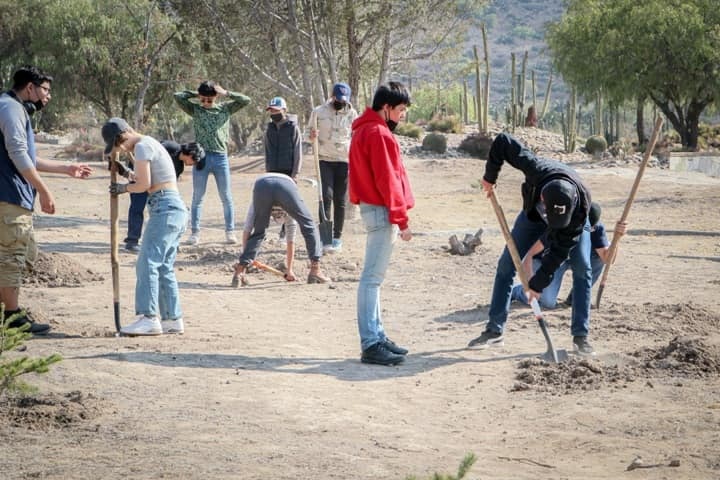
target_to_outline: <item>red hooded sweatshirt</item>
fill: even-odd
[[[399,146],[394,136],[379,113],[368,107],[363,114],[353,122],[351,142],[349,152],[349,199],[354,204],[363,203],[380,206],[384,206],[389,210],[389,223],[398,225],[402,231],[408,228],[408,210],[412,208],[415,202],[408,177],[401,159]]]

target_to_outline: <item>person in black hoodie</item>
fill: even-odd
[[[571,330],[575,352],[584,355],[594,355],[594,349],[588,341],[591,297],[590,227],[588,216],[591,203],[590,191],[576,172],[561,162],[540,158],[510,135],[503,133],[498,135],[492,143],[482,182],[483,188],[489,196],[496,183],[500,171],[504,162],[522,171],[526,177],[522,187],[523,208],[516,219],[511,232],[521,258],[525,255],[532,245],[547,231],[548,244],[542,257],[541,265],[529,280],[528,302],[539,298],[542,290],[550,284],[556,271],[563,261],[568,259],[573,273],[573,290]],[[512,285],[516,269],[506,246],[499,260],[495,278],[487,326],[480,336],[472,340],[469,345],[483,348],[504,345],[503,331],[510,307]]]

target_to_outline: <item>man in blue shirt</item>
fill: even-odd
[[[37,158],[34,137],[30,117],[34,112],[45,107],[50,100],[52,78],[33,66],[25,66],[14,72],[12,89],[0,95],[0,220],[0,301],[4,304],[6,318],[20,313],[8,326],[13,329],[30,323],[29,332],[42,335],[49,331],[49,325],[35,323],[19,308],[19,291],[26,266],[32,266],[37,254],[33,230],[32,215],[36,194],[39,198],[42,213],[54,214],[56,209],[55,199],[38,172],[63,173],[75,178],[87,178],[93,171],[87,164],[73,164]]]

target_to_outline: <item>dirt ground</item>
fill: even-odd
[[[4,479],[262,479],[401,479],[455,471],[465,453],[478,456],[468,479],[720,479],[720,178],[648,168],[631,212],[629,234],[623,238],[617,263],[612,267],[600,310],[592,310],[591,339],[599,355],[552,366],[537,359],[546,345],[529,309],[513,306],[504,348],[487,351],[465,348],[484,328],[496,262],[504,243],[491,206],[478,189],[485,162],[465,157],[409,154],[405,158],[418,204],[411,214],[412,242],[397,242],[382,294],[385,326],[392,339],[412,350],[405,364],[393,368],[360,364],[355,311],[356,288],[364,253],[364,232],[358,218],[347,222],[342,253],[324,257],[323,265],[335,282],[330,286],[290,283],[266,273],[252,274],[250,287],[232,289],[229,285],[238,247],[225,245],[221,209],[214,184],[207,189],[201,245],[182,247],[176,264],[186,325],[185,335],[142,338],[115,337],[112,310],[108,174],[98,162],[94,178],[84,182],[46,174],[58,205],[58,214],[36,216],[36,237],[44,255],[42,264],[23,289],[21,301],[40,319],[52,323],[52,335],[27,341],[25,350],[10,355],[63,355],[47,374],[25,378],[41,392],[30,398],[4,398],[0,403],[0,476]],[[576,155],[567,159],[591,185],[609,231],[622,213],[637,167],[594,168],[589,158]],[[237,223],[240,227],[260,163],[257,156],[232,158]],[[506,167],[499,179],[498,197],[511,222],[520,207],[520,173]],[[122,322],[132,322],[135,255],[120,250]],[[568,308],[546,312],[555,346],[572,351]],[[470,257],[449,254],[448,236],[475,233],[481,227],[483,242]],[[259,260],[278,265],[283,254],[274,225]],[[317,196],[309,181],[299,181],[305,200],[315,210]],[[305,249],[300,240],[296,272],[301,279],[307,274]],[[121,239],[125,234],[128,198],[121,199]],[[190,177],[179,184],[187,204],[191,200]],[[312,163],[306,159],[303,175],[313,177]],[[43,144],[46,156],[56,152]]]

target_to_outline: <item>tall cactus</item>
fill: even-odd
[[[571,87],[571,91],[570,98],[567,105],[567,110],[561,114],[561,119],[565,152],[568,153],[574,153],[576,146],[577,131],[576,116],[576,109],[577,93],[575,87]]]
[[[487,134],[488,131],[490,96],[490,67],[489,52],[486,29],[484,22],[481,27],[482,36],[483,40],[485,65],[486,71],[484,93],[484,100],[483,104],[484,106],[482,114],[482,131]]]

